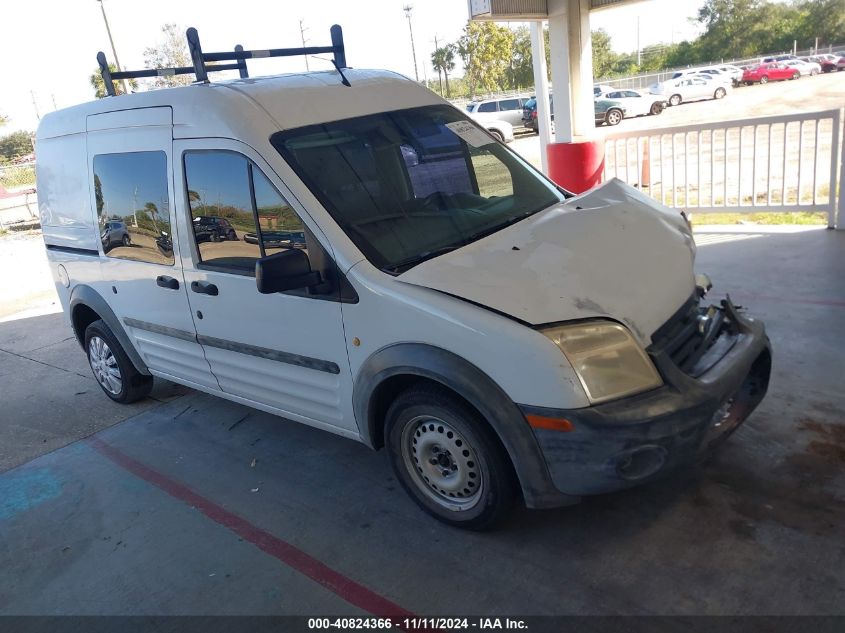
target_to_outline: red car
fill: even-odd
[[[741,81],[747,85],[751,85],[758,82],[762,84],[768,83],[770,81],[799,79],[800,73],[798,69],[778,62],[772,62],[759,65],[760,66],[745,68]]]

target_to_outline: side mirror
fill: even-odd
[[[319,272],[311,270],[310,262],[307,255],[304,251],[296,249],[289,249],[257,260],[255,269],[256,283],[259,292],[263,294],[270,294],[290,290],[313,287],[321,283],[321,276]]]

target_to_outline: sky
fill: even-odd
[[[305,24],[307,45],[329,45],[329,27],[336,22],[343,27],[348,64],[353,67],[385,68],[413,77],[415,72],[404,4],[412,4],[412,24],[420,78],[437,76],[429,62],[436,43],[453,42],[460,36],[468,17],[467,0],[276,0],[103,0],[122,68],[143,69],[143,50],[161,40],[161,26],[166,23],[197,27],[204,51],[231,50],[238,42],[248,49],[301,46],[300,19]],[[93,99],[89,78],[96,67],[96,52],[102,50],[113,60],[98,0],[29,0],[4,4],[0,32],[0,112],[12,119],[2,132],[36,128],[39,114]],[[591,17],[591,28],[604,28],[611,35],[613,47],[620,53],[637,49],[637,16],[641,46],[695,37],[698,29],[689,22],[704,0],[653,0],[595,12]],[[251,75],[305,71],[303,58],[277,58],[249,62]],[[328,61],[310,58],[311,70],[332,68]]]

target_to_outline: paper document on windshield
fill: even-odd
[[[459,121],[444,124],[453,132],[467,143],[473,147],[480,147],[484,145],[493,143],[494,141],[491,137],[482,130],[478,128],[468,121]]]

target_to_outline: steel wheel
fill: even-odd
[[[98,336],[92,336],[89,341],[88,350],[88,360],[96,379],[107,392],[116,396],[120,394],[123,388],[123,382],[119,366],[115,357],[112,351],[106,342]]]
[[[483,493],[484,483],[475,450],[461,434],[442,420],[428,416],[418,416],[407,423],[403,430],[401,443],[403,460],[417,487],[433,501],[445,509],[455,511],[467,510],[477,505]]]

